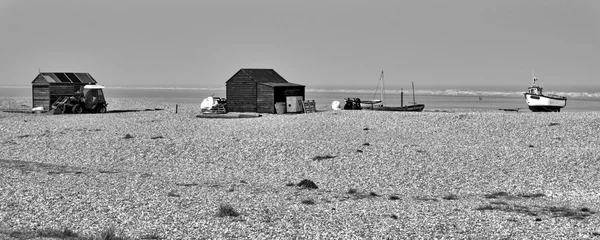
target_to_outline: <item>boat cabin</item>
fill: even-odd
[[[533,86],[528,88],[528,93],[532,95],[542,95],[542,88],[537,86]]]

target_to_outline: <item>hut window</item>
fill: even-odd
[[[55,74],[59,79],[61,82],[66,83],[71,83],[71,82],[67,76],[63,73],[55,73]]]
[[[72,82],[77,83],[81,83],[81,79],[80,81],[79,78],[73,73],[65,73],[69,78]]]

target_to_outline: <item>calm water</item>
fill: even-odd
[[[421,90],[416,92],[416,102],[426,104],[425,111],[458,109],[491,110],[497,110],[501,108],[527,108],[522,91],[504,92],[447,90]],[[174,104],[183,103],[200,104],[204,98],[212,95],[220,97],[226,97],[224,88],[208,89],[189,88],[173,89],[160,88],[152,89],[120,88],[113,88],[107,87],[104,92],[108,102],[112,98],[142,99]],[[365,100],[380,98],[380,96],[374,96],[374,90],[342,90],[320,89],[306,89],[306,99],[316,101],[318,110],[330,109],[332,101],[339,101],[344,103],[344,98],[358,98]],[[568,92],[570,93],[556,93],[568,97],[568,105],[561,111],[570,112],[600,111],[600,94],[594,93]],[[31,87],[0,87],[0,97],[31,97]],[[399,90],[386,91],[386,106],[401,106]],[[404,104],[412,102],[412,92],[404,92]]]

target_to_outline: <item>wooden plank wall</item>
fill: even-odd
[[[33,94],[32,101],[32,107],[44,107],[45,111],[50,109],[50,95],[49,86],[34,86],[36,85],[32,86],[32,96]]]
[[[56,101],[59,97],[64,96],[74,96],[76,92],[76,89],[80,89],[81,87],[87,85],[84,83],[62,83],[60,84],[56,83],[54,84],[50,84],[50,105]]]
[[[261,84],[258,84],[257,106],[257,112],[260,113],[274,113],[276,112],[275,107],[275,100],[274,95],[275,97],[274,89],[273,87]]]
[[[226,89],[227,111],[232,112],[257,112],[257,84],[253,81],[248,78],[243,78],[243,77],[236,79],[234,77],[227,82]]]

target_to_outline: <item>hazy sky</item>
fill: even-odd
[[[209,1],[201,0],[180,1],[174,0],[0,0],[0,85],[29,85],[39,71],[62,71],[89,72],[102,84],[108,86],[175,86],[224,87],[226,82],[239,68],[273,68],[289,81],[313,88],[332,86],[347,88],[354,86],[376,87],[381,70],[385,71],[385,86],[410,87],[411,80],[421,87],[437,86],[458,88],[499,86],[508,89],[522,89],[530,85],[532,68],[549,90],[563,91],[555,88],[575,88],[600,93],[600,0],[439,0],[391,1],[313,0],[294,1],[272,0]]]

